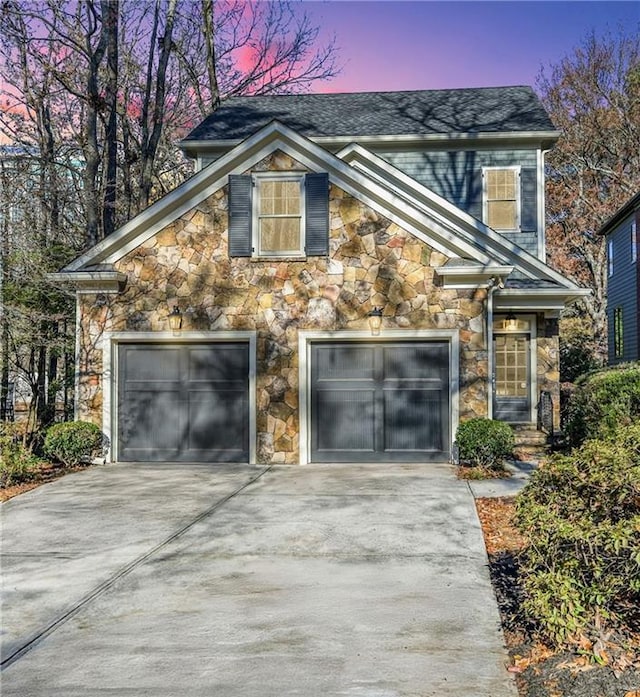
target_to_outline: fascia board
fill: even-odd
[[[460,144],[470,147],[475,144],[488,144],[492,142],[522,144],[547,148],[557,141],[561,134],[557,129],[548,131],[519,131],[497,132],[416,134],[378,135],[308,136],[308,140],[330,149],[336,149],[352,143],[359,143],[365,146],[376,147],[387,146],[416,147],[433,145]],[[235,138],[233,139],[185,140],[178,142],[179,147],[191,156],[206,152],[223,152],[239,145],[243,139]]]
[[[60,272],[47,274],[47,278],[56,283],[70,283],[76,290],[95,291],[112,292],[121,290],[124,286],[127,280],[126,274],[120,272],[96,271],[77,271],[75,272]]]
[[[477,234],[486,238],[490,243],[486,249],[497,258],[511,263],[528,276],[535,279],[546,279],[572,289],[578,289],[578,286],[534,256],[481,222],[458,208],[383,159],[354,142],[336,154],[337,157],[363,169],[376,178],[384,178],[390,181],[397,180],[417,200],[455,219],[460,229],[465,230],[475,238]]]
[[[535,309],[548,310],[561,310],[567,305],[591,294],[590,289],[578,288],[574,290],[556,289],[506,289],[497,291],[493,297],[494,309],[525,310]]]
[[[486,265],[481,267],[467,266],[461,266],[457,267],[453,266],[439,267],[435,269],[435,273],[440,276],[471,275],[497,276],[506,277],[513,271],[514,266],[498,265]]]

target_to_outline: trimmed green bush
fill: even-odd
[[[498,470],[504,468],[504,460],[511,455],[515,444],[514,434],[512,428],[504,422],[481,418],[474,418],[460,424],[456,433],[456,439],[460,463],[468,465]]]
[[[604,625],[630,627],[640,619],[640,422],[630,427],[619,427],[608,439],[592,439],[568,455],[557,455],[533,473],[528,484],[516,500],[516,525],[528,541],[520,560],[526,612],[537,625],[543,637],[557,645],[577,640],[581,635]]]
[[[640,418],[640,362],[602,370],[583,376],[576,384],[576,388],[567,405],[565,429],[570,442],[574,446],[578,446],[589,438],[607,437],[620,425],[628,425]]]
[[[30,480],[34,476],[34,471],[40,462],[38,458],[25,448],[14,424],[0,423],[0,488],[4,488]]]
[[[101,455],[104,437],[100,429],[93,423],[77,421],[55,424],[48,429],[44,443],[44,452],[67,466],[74,466],[84,462],[88,462],[94,457]]]

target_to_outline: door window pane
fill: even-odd
[[[528,340],[527,336],[503,335],[496,335],[495,340],[495,361],[496,395],[503,397],[527,397],[529,389],[528,378]]]

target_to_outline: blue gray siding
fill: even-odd
[[[482,171],[483,167],[521,166],[522,187],[522,204],[521,213],[522,231],[501,233],[508,238],[534,255],[538,257],[538,230],[540,226],[537,217],[537,151],[533,149],[522,150],[414,151],[389,151],[376,153],[393,165],[457,206],[482,221]]]
[[[613,242],[613,274],[608,277],[608,298],[607,302],[609,363],[614,364],[639,359],[638,328],[638,261],[632,262],[632,243],[631,234],[634,215],[640,217],[640,213],[636,212],[620,223],[607,237],[607,242]],[[614,312],[618,307],[622,308],[623,326],[623,356],[615,357],[614,342]]]

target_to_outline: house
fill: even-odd
[[[640,315],[638,311],[640,304],[640,265],[638,261],[638,229],[640,225],[640,191],[611,217],[601,228],[599,233],[606,236],[607,260],[607,308],[608,330],[608,352],[609,364],[640,360]]]
[[[241,97],[228,100],[180,144],[197,162],[196,174],[57,274],[58,280],[75,284],[78,300],[78,359],[77,418],[97,422],[111,439],[111,458],[123,461],[231,461],[268,463],[433,461],[450,458],[458,421],[480,416],[527,424],[535,423],[540,392],[551,394],[558,419],[558,315],[565,305],[587,293],[545,264],[544,244],[544,155],[559,135],[530,87],[405,92]]]

